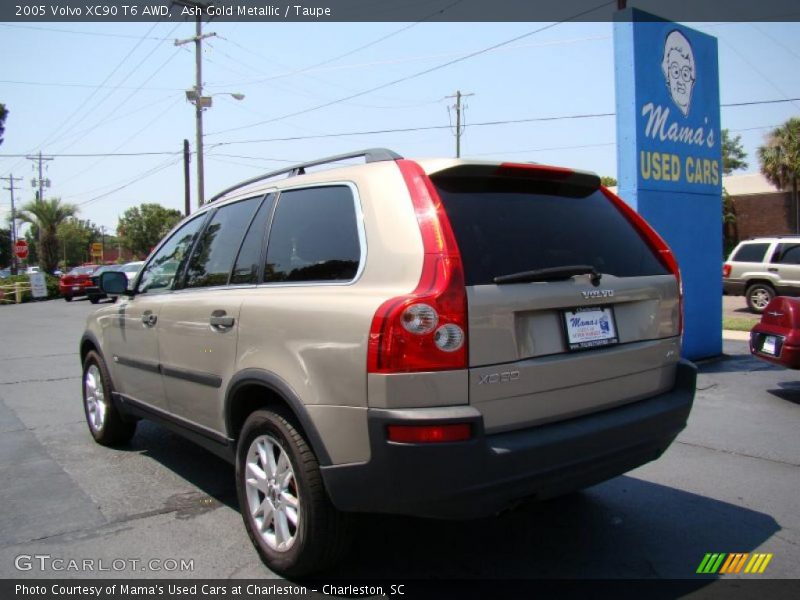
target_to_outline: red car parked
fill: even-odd
[[[59,285],[59,289],[61,294],[68,303],[75,297],[88,295],[86,289],[92,285],[91,276],[94,271],[100,266],[98,265],[83,265],[85,266],[76,267],[60,278]]]
[[[751,329],[750,340],[750,352],[758,358],[793,369],[800,369],[800,298],[779,296],[772,299],[762,313],[761,321]]]

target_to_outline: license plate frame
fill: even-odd
[[[591,307],[581,307],[562,311],[562,317],[567,347],[572,351],[588,350],[615,345],[619,343],[618,331],[613,306],[593,306]]]
[[[768,335],[764,337],[762,342],[760,351],[763,353],[774,357],[778,355],[778,340],[777,336]]]

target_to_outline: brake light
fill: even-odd
[[[727,279],[730,275],[732,269],[732,265],[725,263],[723,266],[723,277]]]
[[[369,335],[367,365],[369,373],[390,373],[463,369],[467,367],[467,303],[462,260],[447,216],[437,192],[428,177],[416,162],[398,159],[397,164],[408,188],[421,233],[424,252],[422,273],[416,289],[409,295],[392,298],[381,305],[374,315]]]
[[[389,425],[387,428],[387,437],[388,441],[401,443],[441,443],[466,441],[471,438],[471,427],[469,423],[456,423],[458,424],[434,425],[426,425],[422,426],[412,425]]]
[[[659,260],[676,279],[679,295],[680,310],[678,320],[678,334],[683,335],[683,291],[681,274],[677,260],[668,245],[640,214],[635,211],[625,202],[605,187],[601,185],[601,191],[616,207],[636,229],[654,252]]]

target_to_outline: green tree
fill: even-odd
[[[101,240],[101,233],[98,227],[89,220],[83,220],[72,217],[66,220],[58,228],[58,236],[60,244],[59,255],[59,261],[67,266],[78,265],[90,261],[90,244]]]
[[[11,261],[11,230],[9,229],[0,228],[0,267],[4,267],[10,265]]]
[[[37,245],[37,241],[39,236],[39,228],[34,224],[32,224],[23,236],[28,244],[28,256],[25,260],[28,265],[37,265],[39,261]],[[21,237],[18,233],[18,239]]]
[[[609,176],[601,176],[601,184],[606,187],[610,187],[617,186],[618,182],[616,178]]]
[[[36,200],[26,203],[17,215],[21,221],[36,225],[38,229],[37,253],[41,268],[46,272],[51,273],[58,267],[59,250],[58,227],[68,219],[78,213],[78,208],[74,205],[62,202],[59,198],[43,199],[36,198]]]
[[[734,171],[747,168],[748,164],[744,159],[748,156],[741,145],[741,134],[731,138],[728,129],[722,129],[722,143],[721,152],[722,150],[723,174],[728,175]]]
[[[4,135],[5,127],[5,121],[7,116],[9,112],[4,104],[0,103],[0,144],[2,144]]]
[[[782,190],[790,188],[792,203],[795,214],[799,216],[800,206],[798,206],[798,180],[800,176],[800,118],[793,117],[767,135],[766,144],[759,147],[757,151],[761,171],[768,180]],[[800,233],[800,218],[796,222],[796,230]]]
[[[146,257],[154,246],[183,218],[182,212],[172,209],[168,209],[158,204],[152,203],[145,203],[127,210],[119,220],[117,228],[117,233],[122,240],[123,245],[131,251],[137,257],[142,258]]]

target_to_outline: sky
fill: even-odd
[[[492,160],[534,161],[594,171],[616,177],[615,113],[613,27],[612,23],[243,23],[211,21],[203,31],[217,34],[204,42],[203,65],[204,94],[213,94],[213,107],[204,112],[206,198],[241,180],[297,162],[369,147],[387,147],[407,157],[455,156],[453,93],[467,93],[461,156]],[[182,211],[184,202],[182,143],[187,138],[194,151],[195,129],[194,108],[184,95],[194,84],[194,45],[175,46],[174,41],[194,36],[194,23],[35,23],[0,23],[0,100],[9,110],[4,141],[0,148],[0,176],[22,177],[16,196],[18,206],[33,198],[34,162],[18,155],[42,153],[54,159],[46,163],[45,177],[52,184],[45,194],[79,206],[79,216],[113,232],[122,213],[131,206],[154,202]],[[719,39],[721,104],[800,98],[800,23],[701,23],[690,25]],[[800,113],[800,101],[721,108],[722,126],[741,136],[751,173],[758,170],[756,151],[768,131]],[[10,210],[9,192],[0,188],[0,222],[6,223]],[[520,39],[449,65],[452,61],[516,38]],[[195,163],[193,159],[191,193],[195,204]],[[517,124],[496,122],[543,118]],[[232,99],[231,93],[245,94],[243,101]],[[128,156],[66,156],[123,154]]]

